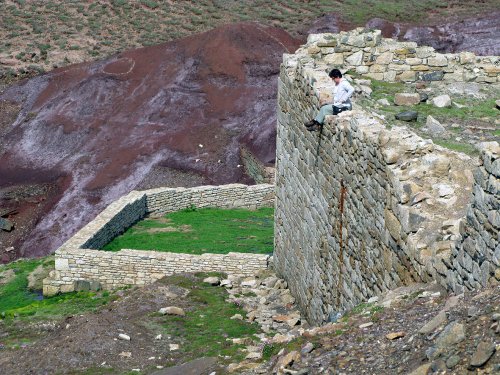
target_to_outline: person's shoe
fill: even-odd
[[[315,120],[313,119],[305,123],[303,124],[308,128],[312,127],[318,124],[319,123]]]
[[[321,124],[317,123],[312,126],[308,127],[307,128],[308,131],[317,131],[321,130]]]

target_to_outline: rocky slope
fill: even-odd
[[[449,295],[437,284],[415,284],[390,291],[373,298],[338,317],[336,321],[317,327],[310,326],[297,309],[286,283],[269,270],[252,277],[185,275],[167,277],[145,287],[111,292],[110,301],[92,311],[82,310],[77,314],[60,314],[56,317],[43,313],[30,317],[22,309],[10,311],[0,321],[0,372],[11,374],[90,374],[123,374],[132,371],[151,375],[218,374],[383,374],[425,375],[430,374],[500,374],[500,285],[463,295]],[[56,302],[64,312],[64,300],[60,297]],[[100,292],[92,298],[104,298],[104,292]],[[88,298],[82,295],[82,304]]]
[[[4,232],[0,252],[12,245],[14,249],[2,258],[5,262],[16,256],[30,256],[48,254],[113,200],[135,188],[147,188],[158,186],[213,184],[247,181],[240,164],[239,145],[246,145],[263,163],[273,163],[275,150],[275,133],[276,81],[282,54],[294,51],[299,43],[281,29],[250,23],[228,25],[202,34],[171,42],[121,53],[106,60],[67,66],[8,88],[0,97],[4,111],[14,122],[5,121],[0,130],[3,136],[0,142],[0,182],[2,205],[9,208],[17,228],[10,235]],[[22,221],[23,213],[36,213]]]

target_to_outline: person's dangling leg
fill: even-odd
[[[318,114],[315,119],[313,119],[308,122],[304,124],[307,128],[307,129],[312,131],[315,130],[324,123],[325,116],[334,114],[333,113],[333,109],[331,104],[326,104],[328,105],[323,105],[320,109]]]
[[[330,104],[322,106],[318,114],[314,120],[318,123],[318,124],[323,125],[325,118],[328,115],[332,115],[333,113],[333,106]]]

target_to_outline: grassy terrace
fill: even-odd
[[[168,214],[160,218],[147,218],[139,222],[105,246],[102,250],[115,251],[123,249],[151,250],[195,254],[212,253],[225,254],[231,252],[265,254],[273,252],[273,220],[274,208],[263,208],[256,210],[203,208],[205,209],[189,209]]]

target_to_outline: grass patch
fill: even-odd
[[[14,271],[14,275],[6,284],[0,284],[0,313],[4,319],[29,317],[31,319],[52,319],[82,312],[88,310],[93,310],[107,303],[114,298],[109,292],[95,293],[86,292],[72,293],[42,298],[41,291],[32,291],[28,289],[28,275],[40,265],[44,266],[52,266],[53,257],[38,259],[20,260],[0,267],[0,273],[10,270]]]
[[[214,287],[200,281],[208,274],[197,274],[195,278],[190,278],[178,275],[167,278],[166,283],[192,289],[186,297],[191,307],[186,312],[186,316],[164,316],[161,323],[165,333],[175,338],[182,338],[180,345],[180,350],[185,357],[189,359],[212,356],[228,356],[235,360],[242,360],[246,353],[239,351],[244,346],[235,344],[229,339],[251,337],[261,331],[257,324],[235,319],[229,319],[236,314],[246,315],[244,310],[235,304],[226,301],[227,293],[224,288]]]
[[[433,142],[436,144],[454,151],[460,152],[472,156],[479,155],[479,150],[474,146],[470,144],[462,143],[455,142],[447,140],[434,139]]]
[[[230,252],[240,252],[262,254],[273,252],[274,208],[261,208],[257,210],[204,208],[200,209],[189,208],[185,210],[168,214],[161,218],[149,218],[137,223],[105,246],[102,250],[115,251],[123,249],[152,250],[194,254],[213,253],[226,254]]]

